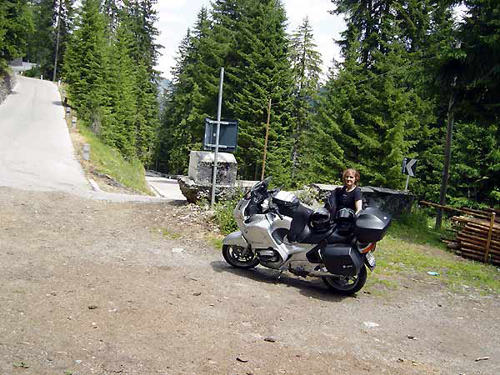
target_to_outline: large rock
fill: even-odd
[[[212,184],[197,184],[193,179],[188,176],[179,176],[178,179],[179,186],[182,193],[186,198],[189,203],[196,203],[203,200],[210,201],[212,192]],[[257,181],[243,181],[235,181],[235,184],[231,185],[217,185],[216,188],[215,197],[216,201],[229,200],[240,196],[250,189]]]
[[[191,179],[198,185],[211,185],[213,176],[214,156],[214,152],[198,151],[191,151],[190,154],[188,176]],[[231,186],[235,185],[237,172],[237,163],[233,154],[220,152],[219,151],[217,161],[217,184]]]
[[[410,213],[412,207],[415,199],[414,195],[408,192],[378,187],[362,186],[364,187],[360,187],[363,195],[363,206],[371,206],[380,208],[381,210],[390,214],[394,217],[397,217],[405,213]],[[313,184],[310,186],[317,191],[317,199],[321,202],[325,202],[326,198],[330,195],[333,190],[339,186],[335,185]]]

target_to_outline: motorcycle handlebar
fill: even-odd
[[[275,213],[282,221],[284,217],[283,216],[279,211],[279,209],[277,205],[273,204],[271,204],[270,207],[270,211],[274,213]]]

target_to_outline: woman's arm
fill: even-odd
[[[355,202],[355,209],[356,213],[357,213],[362,210],[362,200],[358,200],[356,201]]]
[[[357,213],[362,210],[362,196],[361,189],[358,187],[357,186],[354,193],[354,197],[355,211]]]

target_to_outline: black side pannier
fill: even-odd
[[[360,212],[357,216],[354,226],[354,233],[359,242],[368,243],[380,241],[385,235],[392,221],[392,217],[376,208],[372,207],[368,207]]]
[[[336,275],[347,276],[354,276],[359,274],[364,259],[357,249],[345,244],[328,244],[321,253],[324,263],[329,272]]]

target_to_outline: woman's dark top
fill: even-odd
[[[332,192],[327,201],[325,206],[333,217],[337,211],[343,208],[349,208],[356,211],[355,202],[362,199],[361,188],[357,187],[348,193],[345,185],[341,188],[337,188]]]

